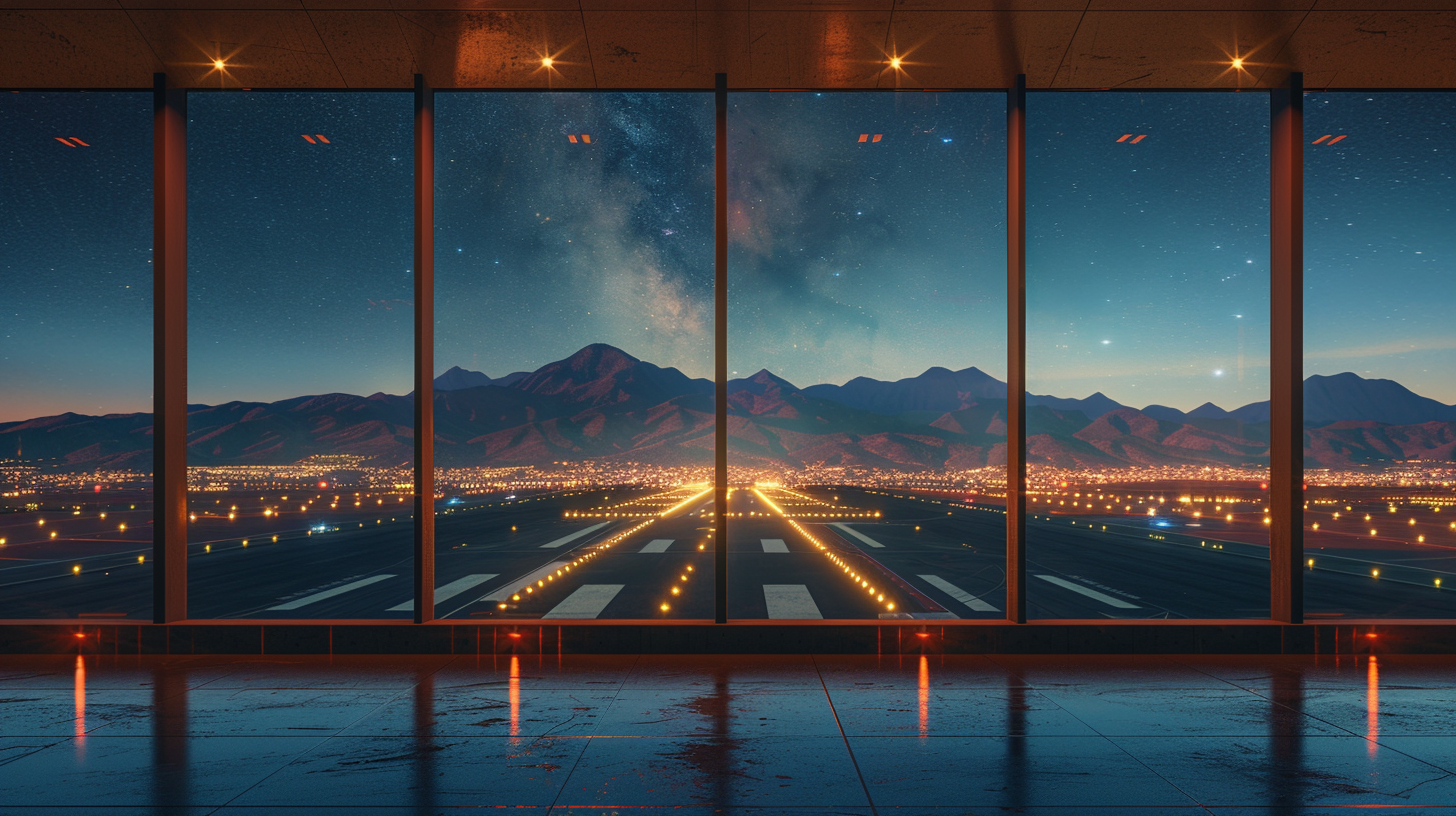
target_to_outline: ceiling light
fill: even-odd
[[[541,62],[542,66],[546,68],[550,68],[553,66],[554,62],[551,57],[547,56],[542,58]]]
[[[214,60],[213,65],[215,69],[220,70],[224,70],[226,66],[224,60],[220,58]]]

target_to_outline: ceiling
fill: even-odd
[[[200,88],[409,88],[417,71],[438,88],[711,88],[716,72],[726,72],[731,88],[1002,88],[1023,72],[1029,88],[1237,88],[1277,86],[1292,71],[1303,71],[1306,88],[1456,88],[1456,0],[867,0],[218,0],[56,0],[0,0],[0,88],[150,88],[154,72],[165,71],[173,85]],[[898,72],[887,64],[893,55],[904,60]],[[1233,57],[1244,57],[1244,71],[1230,67]],[[227,62],[222,72],[211,65],[219,55]]]

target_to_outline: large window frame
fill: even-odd
[[[1303,174],[1302,75],[1294,72],[1284,86],[1250,92],[1269,96],[1271,122],[1270,299],[1270,618],[1257,620],[1097,621],[1098,626],[1303,624],[1303,460],[1302,441],[1303,321],[1302,216]],[[154,87],[155,453],[154,481],[155,515],[154,621],[159,624],[198,623],[187,616],[186,539],[186,90],[169,87],[164,74],[157,74]],[[978,91],[1004,94],[1007,102],[1007,290],[1006,620],[936,621],[936,628],[1026,625],[1026,457],[1025,182],[1026,77],[1018,76],[1013,87]],[[433,299],[434,92],[417,74],[414,89],[415,433],[414,624],[434,623]],[[715,501],[716,624],[729,624],[726,605],[728,518],[726,514],[727,237],[726,75],[718,74],[715,90],[672,93],[715,93],[717,112],[715,168],[715,372],[716,388]],[[795,622],[805,625],[884,627],[888,621]],[[485,629],[519,628],[519,623],[484,622],[470,625]],[[246,622],[271,625],[319,622],[257,619]],[[360,619],[348,624],[400,624],[396,621]],[[1392,620],[1368,621],[1343,620],[1341,624],[1392,624]],[[655,625],[690,625],[709,621],[671,621]],[[614,626],[635,621],[600,621]],[[743,621],[754,628],[771,624]]]

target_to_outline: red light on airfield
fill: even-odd
[[[1261,490],[1267,490],[1268,488],[1268,484],[1266,483],[1261,482],[1260,487]]]
[[[321,489],[327,489],[329,484],[325,481],[320,481],[317,486]]]
[[[96,484],[98,485],[95,485],[94,492],[99,494],[101,492],[102,488],[100,484]]]

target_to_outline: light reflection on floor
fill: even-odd
[[[1090,807],[1277,811],[1348,806],[1456,807],[1456,659],[1403,657],[732,656],[716,657],[503,655],[479,657],[189,658],[0,657],[0,810],[29,806],[176,808],[185,813],[327,805],[346,809],[383,806],[416,813],[471,805],[588,812],[651,806],[870,813],[877,809]]]

